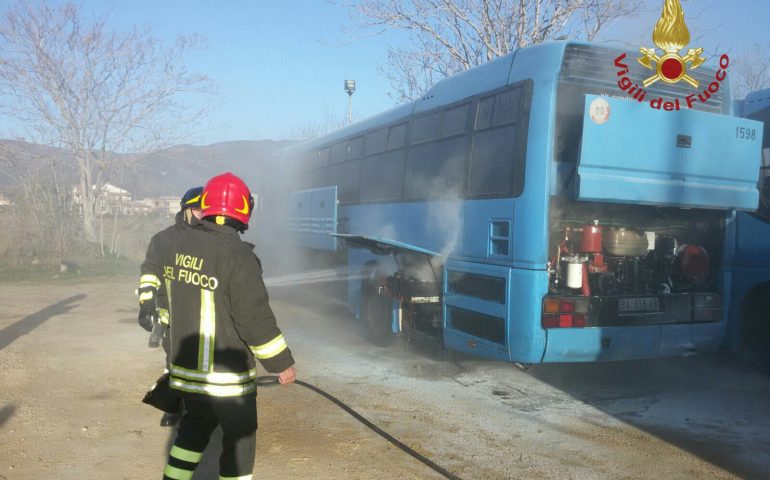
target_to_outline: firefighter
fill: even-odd
[[[163,274],[161,258],[166,250],[170,248],[170,243],[175,237],[177,231],[187,229],[193,218],[201,219],[200,198],[203,188],[199,186],[188,189],[180,200],[180,209],[175,218],[175,224],[154,235],[151,240],[141,270],[139,293],[140,308],[138,322],[145,329],[152,332],[149,342],[149,347],[157,347],[161,339],[167,358],[166,364],[168,368],[169,339],[167,334],[169,323],[168,298],[166,294],[165,282],[161,281]],[[181,412],[167,412],[161,417],[160,426],[172,426],[180,419]]]
[[[268,372],[277,373],[281,385],[295,381],[294,360],[270,307],[259,260],[253,251],[254,246],[241,240],[239,234],[247,229],[253,206],[250,191],[241,179],[228,172],[210,179],[201,194],[202,221],[192,221],[192,228],[177,231],[173,247],[162,260],[172,318],[170,388],[184,399],[185,409],[164,473],[164,479],[190,479],[215,428],[221,426],[223,434],[219,478],[251,479],[255,455],[257,422],[256,411],[256,358]]]

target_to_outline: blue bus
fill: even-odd
[[[529,47],[443,80],[421,98],[312,141],[289,147],[271,168],[270,183],[260,192],[263,227],[274,240],[280,227],[299,247],[326,254],[355,273],[346,284],[349,310],[365,324],[373,340],[386,343],[394,334],[404,339],[438,339],[445,349],[523,364],[652,358],[715,349],[723,342],[727,324],[723,301],[730,297],[731,279],[723,268],[726,226],[737,210],[756,210],[761,123],[732,116],[732,98],[722,70],[697,69],[690,72],[708,101],[695,100],[690,85],[660,81],[645,89],[618,78],[645,78],[651,73],[636,61],[637,54],[590,43],[563,41]]]
[[[759,187],[761,195],[759,209],[755,213],[739,212],[727,226],[727,250],[730,254],[726,261],[726,270],[730,272],[732,279],[732,293],[729,306],[730,327],[727,340],[730,347],[754,362],[759,355],[765,358],[765,367],[770,369],[770,89],[752,93],[736,104],[736,115],[764,122],[764,135]]]

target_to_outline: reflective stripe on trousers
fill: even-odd
[[[176,480],[191,480],[195,469],[202,458],[202,452],[190,450],[174,445],[169,454],[169,460],[164,470],[164,479],[168,478]]]
[[[223,446],[220,461],[220,479],[251,479],[254,462],[256,443],[257,415],[256,408],[256,395],[253,393],[247,396],[228,398],[211,398],[204,400],[185,398],[185,412],[180,422],[177,436],[169,456],[169,460],[163,479],[172,480],[191,479],[193,471],[199,460],[195,453],[204,451],[211,434],[217,426],[221,424]]]

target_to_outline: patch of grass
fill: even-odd
[[[67,262],[61,265],[30,264],[23,267],[12,268],[0,261],[0,284],[17,283],[21,282],[38,284],[51,282],[58,283],[78,282],[83,280],[100,278],[129,277],[139,277],[140,262],[135,260],[120,258],[122,259],[96,257],[79,263]]]

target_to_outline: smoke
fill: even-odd
[[[446,258],[457,250],[460,240],[463,223],[462,206],[462,202],[459,195],[455,194],[454,198],[430,203],[428,213],[428,229],[436,232],[439,238],[442,242],[439,252],[441,257]]]
[[[364,271],[360,269],[349,269],[345,267],[340,268],[324,269],[267,277],[264,280],[266,287],[277,287],[303,285],[321,283],[336,282],[346,280],[351,280],[364,278]]]
[[[410,155],[405,196],[418,204],[408,207],[412,212],[373,204],[365,218],[356,218],[348,233],[372,236],[408,243],[439,252],[442,257],[450,256],[459,249],[463,224],[462,193],[464,185],[467,155],[467,138],[459,137],[447,143],[428,143],[414,148],[425,149],[424,155]],[[283,157],[273,166],[273,170],[282,170],[283,175],[272,175],[260,193],[264,200],[260,205],[259,216],[263,221],[256,221],[253,230],[266,229],[258,233],[257,248],[265,266],[266,284],[275,287],[288,285],[322,283],[361,278],[361,272],[348,272],[340,263],[345,256],[329,252],[320,253],[294,247],[298,233],[287,229],[287,219],[304,215],[305,205],[291,205],[289,192],[301,191],[316,185],[300,165],[309,160],[295,151],[295,158]],[[342,210],[338,222],[346,215]],[[303,201],[294,196],[294,203]],[[318,258],[326,256],[325,260],[319,263]]]
[[[407,192],[414,192],[412,196],[428,198],[427,218],[425,236],[435,243],[431,248],[439,251],[441,257],[447,257],[456,251],[460,242],[463,224],[462,195],[466,156],[463,152],[465,148],[464,144],[459,143],[453,146],[454,153],[447,158],[439,169],[414,175],[407,180]]]
[[[381,226],[377,225],[372,225],[371,230],[366,229],[368,231],[377,232],[380,237],[387,239],[403,239],[403,235],[399,235],[398,229],[391,223],[386,224]]]

